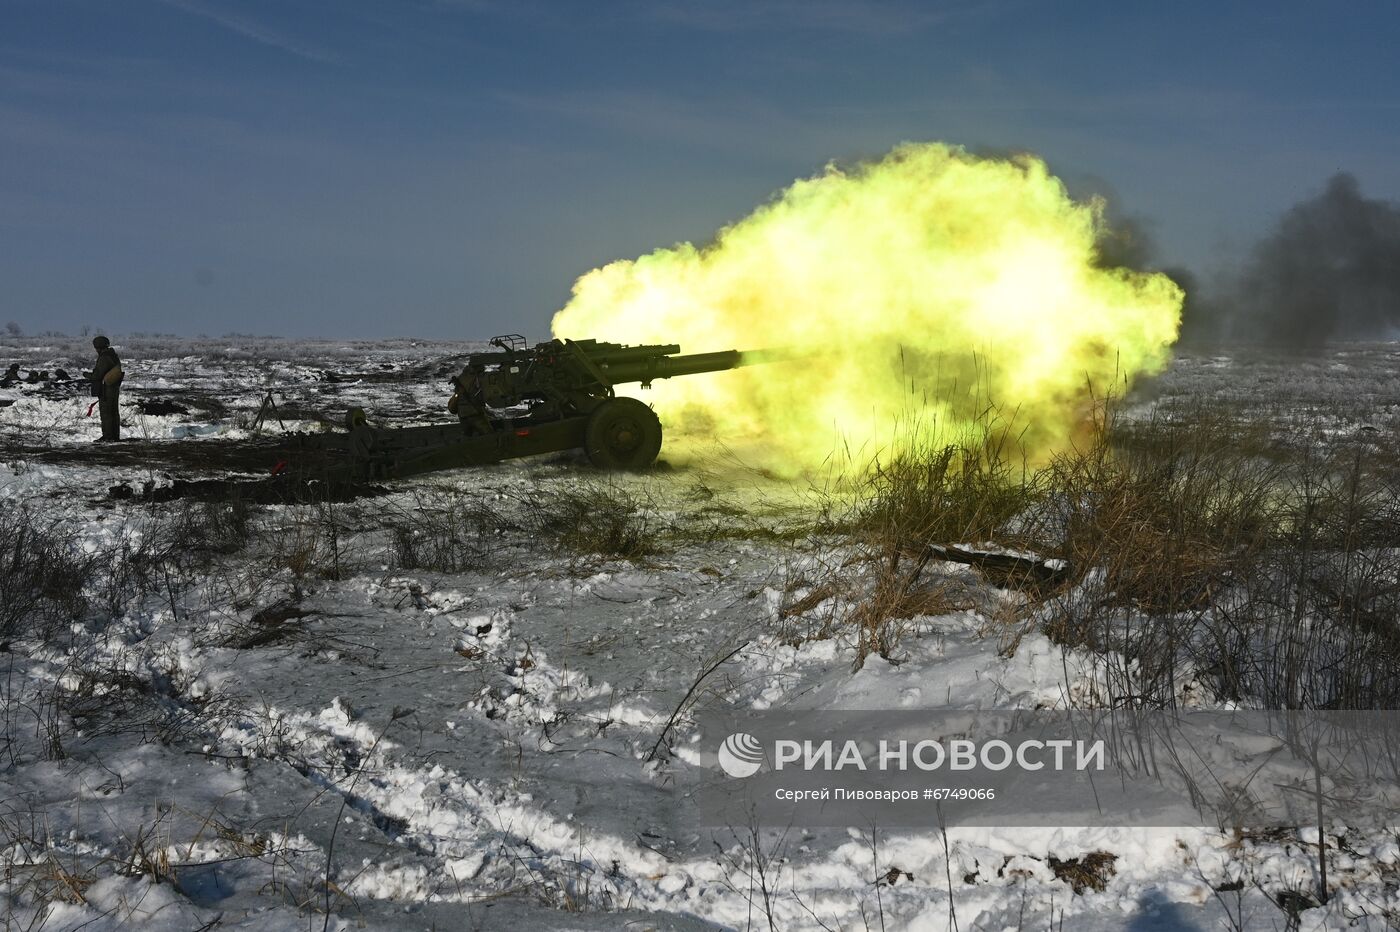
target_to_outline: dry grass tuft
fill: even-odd
[[[410,509],[394,514],[388,523],[392,559],[395,566],[405,570],[424,570],[446,573],[461,573],[483,568],[508,531],[517,529],[517,524],[499,509],[477,497],[454,490],[443,490],[436,493],[418,495]]]
[[[667,527],[657,515],[654,503],[643,493],[611,481],[602,481],[538,490],[523,506],[523,523],[529,532],[560,550],[577,554],[617,559],[638,560],[660,552]]]
[[[1103,405],[1079,444],[1033,469],[1007,445],[984,442],[919,447],[872,470],[846,520],[834,525],[854,542],[855,557],[803,592],[782,612],[788,619],[824,605],[857,636],[857,668],[871,652],[893,659],[911,617],[972,607],[935,560],[953,559],[974,566],[988,583],[1021,590],[1021,620],[1032,620],[1063,645],[1093,649],[1104,659],[1109,702],[1170,707],[1193,682],[1226,699],[1256,698],[1275,708],[1400,708],[1400,482],[1386,463],[1358,443],[1293,449],[1214,411],[1197,411],[1120,425]]]
[[[83,614],[87,603],[83,593],[93,563],[79,548],[75,533],[56,522],[45,523],[26,509],[0,509],[0,638],[27,637],[47,638]]]

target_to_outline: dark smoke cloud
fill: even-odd
[[[1227,306],[1218,296],[1219,289],[1208,289],[1194,272],[1184,267],[1173,266],[1160,269],[1182,288],[1184,295],[1179,343],[1190,348],[1206,348],[1217,345],[1225,340],[1228,317]]]
[[[1158,272],[1169,277],[1181,287],[1185,295],[1183,303],[1181,341],[1191,345],[1206,345],[1217,341],[1219,334],[1214,325],[1219,319],[1216,308],[1209,305],[1195,275],[1184,267],[1162,266],[1156,261],[1157,245],[1149,230],[1150,222],[1140,217],[1122,213],[1118,206],[1120,202],[1113,190],[1100,180],[1092,177],[1086,181],[1081,180],[1078,187],[1069,185],[1072,195],[1079,200],[1087,200],[1089,196],[1101,197],[1106,205],[1105,224],[1100,230],[1096,248],[1096,265],[1102,268],[1122,268],[1140,272]]]
[[[1096,246],[1096,264],[1103,268],[1123,268],[1142,271],[1154,269],[1153,260],[1157,247],[1142,221],[1134,217],[1114,216],[1110,211],[1106,226],[1100,230]]]
[[[1119,200],[1103,180],[1086,175],[1068,184],[1075,198],[1103,197],[1109,208],[1098,245],[1098,265],[1161,272],[1175,280],[1185,292],[1180,342],[1187,347],[1203,348],[1228,343],[1272,344],[1295,350],[1315,350],[1330,341],[1400,338],[1400,205],[1364,197],[1354,176],[1342,172],[1330,179],[1322,193],[1287,210],[1272,233],[1255,246],[1248,260],[1233,270],[1217,271],[1205,281],[1184,267],[1159,267],[1154,261],[1155,249],[1146,221],[1118,212]]]
[[[1285,345],[1297,349],[1316,348],[1331,340],[1393,338],[1400,330],[1400,205],[1364,198],[1354,177],[1343,172],[1334,176],[1320,195],[1296,205],[1283,215],[1276,230],[1256,247],[1229,298],[1228,335],[1234,340]]]

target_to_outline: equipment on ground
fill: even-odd
[[[347,433],[308,439],[322,450],[330,448],[347,454],[354,477],[359,480],[383,479],[581,448],[597,467],[613,469],[641,469],[654,463],[662,444],[662,425],[650,407],[638,399],[616,396],[615,385],[638,383],[645,388],[658,379],[720,371],[796,358],[786,351],[724,351],[680,356],[679,345],[625,345],[587,340],[552,340],[531,346],[518,334],[493,337],[494,350],[470,355],[462,372],[451,380],[453,394],[447,405],[459,420],[451,425],[386,428],[373,425],[360,407],[348,410],[345,421]]]

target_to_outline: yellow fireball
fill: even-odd
[[[686,352],[782,346],[811,351],[808,360],[658,382],[648,396],[671,436],[709,434],[786,473],[831,467],[833,451],[845,468],[858,469],[899,443],[899,424],[919,423],[950,439],[982,428],[989,407],[999,411],[1034,460],[1061,448],[1085,415],[1085,400],[1164,367],[1178,332],[1183,294],[1162,274],[1101,267],[1096,247],[1104,222],[1101,202],[1076,203],[1042,161],[1032,156],[986,159],[941,143],[904,144],[879,160],[797,181],[769,203],[720,232],[708,246],[682,244],[590,271],[575,282],[572,299],[553,320],[555,336],[632,343],[679,343]]]

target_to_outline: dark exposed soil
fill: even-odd
[[[155,416],[177,415],[188,414],[190,409],[170,399],[151,398],[149,399],[140,399],[136,402],[136,406],[143,414]]]
[[[112,486],[108,493],[115,499],[148,502],[164,502],[182,499],[205,501],[228,501],[239,500],[255,504],[340,503],[388,494],[389,490],[379,486],[342,479],[317,480],[282,475],[263,479],[225,478],[187,480],[176,479],[167,484],[147,483],[140,491],[127,484]]]
[[[94,442],[89,444],[55,446],[17,445],[9,451],[17,457],[67,465],[128,466],[159,470],[185,470],[197,472],[226,474],[231,472],[270,475],[276,466],[298,456],[298,445],[292,436],[275,438],[232,440],[213,439],[167,440],[153,441],[134,439],[111,443]]]
[[[161,441],[135,440],[54,447],[18,446],[12,452],[23,458],[53,463],[138,468],[144,476],[155,472],[160,478],[117,484],[108,491],[114,499],[160,502],[184,498],[203,500],[239,499],[262,504],[325,501],[341,502],[385,494],[386,489],[353,480],[345,461],[333,448],[311,442],[306,436],[293,434],[274,438],[231,440],[216,439]]]

